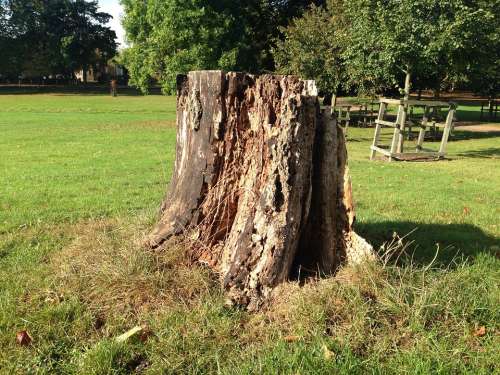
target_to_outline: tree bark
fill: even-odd
[[[87,84],[87,66],[88,65],[84,64],[82,70],[82,75],[83,83],[86,84]]]
[[[165,240],[174,235],[183,235],[190,240],[189,253],[193,261],[205,262],[218,273],[231,303],[257,309],[275,287],[295,273],[314,272],[331,275],[345,262],[371,256],[371,246],[353,232],[354,211],[344,135],[328,111],[321,112],[315,87],[309,82],[290,76],[264,75],[260,76],[216,71],[197,71],[177,78],[177,144],[175,170],[166,196],[161,206],[159,223],[147,239],[147,244],[153,248],[161,248]]]
[[[408,101],[410,97],[411,87],[411,74],[409,70],[408,69],[405,73],[404,95],[404,100],[407,101]]]

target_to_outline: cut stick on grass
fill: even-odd
[[[139,326],[135,326],[135,327],[124,333],[116,338],[115,340],[117,343],[121,343],[125,342],[130,338],[143,330],[143,327]]]

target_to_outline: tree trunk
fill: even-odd
[[[409,70],[405,73],[404,98],[405,101],[408,101],[410,97],[411,87],[411,74]]]
[[[333,94],[330,92],[328,92],[324,94],[323,99],[323,105],[326,106],[332,106],[332,102]]]
[[[433,107],[430,114],[430,118],[435,121],[439,122],[440,121],[439,116],[439,108],[437,107]],[[433,91],[433,99],[437,101],[440,99],[440,90],[441,92],[440,84],[438,84],[438,85]],[[436,140],[439,138],[439,130],[435,127],[434,126],[432,131],[433,135],[433,139]]]
[[[440,93],[441,89],[439,85],[438,87],[433,90],[433,96],[434,100],[439,100],[440,98]]]
[[[172,235],[183,235],[190,240],[189,253],[193,260],[206,263],[218,273],[231,303],[257,309],[276,285],[284,281],[294,273],[310,271],[331,274],[347,261],[371,256],[372,247],[352,231],[354,214],[344,135],[328,111],[321,112],[314,84],[294,77],[269,75],[255,76],[239,73],[226,73],[219,71],[197,71],[177,78],[177,143],[175,168],[166,197],[162,203],[160,221],[146,242],[152,248],[160,247]]]
[[[82,75],[83,83],[86,84],[87,84],[87,65],[83,65]]]

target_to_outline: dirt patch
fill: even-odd
[[[468,122],[461,122],[460,125],[454,127],[455,130],[461,131],[482,132],[480,133],[491,132],[496,132],[500,133],[500,123],[488,123]]]

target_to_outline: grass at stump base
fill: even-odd
[[[150,225],[146,218],[135,222],[113,219],[83,223],[63,230],[74,237],[63,248],[47,257],[44,268],[51,277],[51,285],[43,285],[42,275],[31,275],[30,284],[37,285],[24,295],[25,314],[30,315],[28,330],[35,339],[31,348],[17,348],[9,343],[9,353],[22,361],[4,368],[11,370],[24,363],[25,369],[39,367],[55,372],[84,373],[129,373],[141,367],[147,373],[156,373],[167,369],[171,372],[221,372],[231,374],[236,367],[241,373],[270,372],[319,372],[344,371],[364,373],[375,367],[382,372],[412,371],[417,367],[430,372],[440,368],[444,372],[490,371],[495,370],[498,344],[496,309],[498,305],[498,274],[488,270],[500,267],[499,261],[486,253],[477,255],[474,262],[454,261],[447,267],[435,267],[434,263],[414,265],[403,240],[397,237],[384,249],[379,260],[343,268],[335,277],[310,279],[301,284],[292,280],[278,287],[266,309],[254,314],[225,307],[224,297],[215,276],[202,266],[188,265],[177,243],[168,244],[161,253],[148,251],[137,244]],[[148,337],[135,337],[125,343],[116,343],[114,338],[137,324],[148,328]],[[44,355],[61,356],[65,360],[46,363],[32,353],[44,348]],[[486,334],[478,337],[477,331],[485,326]]]

